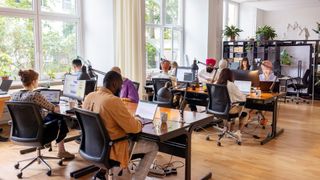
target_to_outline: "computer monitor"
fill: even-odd
[[[63,89],[63,96],[67,97],[81,101],[84,99],[85,93],[86,84],[86,80],[77,80],[77,76],[75,75],[66,75],[65,77]]]
[[[192,80],[194,80],[192,71],[191,67],[178,67],[176,71],[176,76],[177,82],[188,82],[190,83],[194,81]]]
[[[235,80],[247,81],[251,81],[252,82],[252,86],[255,87],[259,87],[259,74],[258,70],[253,71],[245,70],[232,70],[232,71],[234,75]]]
[[[96,82],[98,81],[94,80],[86,80],[85,92],[85,96],[92,92],[94,92],[96,89]]]

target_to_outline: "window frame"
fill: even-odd
[[[169,28],[167,29],[171,29],[171,38],[172,36],[171,45],[172,49],[171,52],[171,57],[173,57],[174,51],[174,31],[179,31],[181,34],[181,40],[179,50],[180,48],[180,59],[176,60],[178,64],[182,64],[184,63],[183,59],[184,51],[184,20],[185,4],[184,0],[181,0],[181,15],[180,13],[181,19],[181,25],[169,24],[166,23],[166,0],[160,0],[160,23],[158,24],[153,24],[145,22],[145,28],[159,28],[160,30],[160,57],[166,58],[164,56],[164,29]],[[152,68],[148,69],[148,59],[146,59],[146,68],[147,72],[155,72],[160,71],[159,67],[160,63],[160,59],[157,60],[156,61],[156,68]],[[146,39],[146,44],[147,42],[147,37]],[[147,55],[146,58],[148,58]],[[171,60],[173,59],[168,59]]]
[[[239,27],[240,11],[240,4],[231,0],[224,0],[223,5],[226,6],[222,8],[226,11],[222,14],[224,15],[223,20],[223,27],[224,29],[226,25],[229,25],[230,18],[229,15],[229,5],[231,4],[235,6],[236,6],[237,10],[236,15],[237,16],[236,20],[236,24],[233,24],[234,26]],[[227,38],[226,36],[225,38]]]
[[[76,44],[77,50],[77,55],[82,55],[83,53],[82,25],[82,5],[81,0],[75,0],[76,12],[75,14],[56,13],[50,12],[41,11],[41,0],[32,0],[32,9],[28,10],[24,9],[12,8],[4,7],[0,7],[0,17],[11,17],[24,18],[28,19],[29,18],[33,20],[34,24],[33,23],[34,33],[34,53],[35,57],[34,58],[35,65],[34,70],[38,72],[41,78],[44,75],[41,68],[44,62],[43,56],[42,37],[42,20],[51,20],[63,22],[72,22],[77,24],[77,29],[76,33],[77,33],[76,39],[77,45]],[[38,79],[41,80],[48,80],[46,79]]]

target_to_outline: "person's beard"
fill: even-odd
[[[206,70],[208,73],[212,73],[213,72],[213,68],[209,67],[207,67]]]

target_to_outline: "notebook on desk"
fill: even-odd
[[[252,83],[251,81],[236,81],[238,80],[234,81],[234,83],[239,89],[243,94],[248,95],[249,95],[251,91],[251,87]]]
[[[52,89],[42,89],[38,91],[40,92],[40,94],[45,97],[48,101],[54,104],[59,104],[60,102],[61,91],[60,90]]]
[[[2,82],[0,86],[0,95],[4,95],[7,94],[10,88],[13,81],[11,80],[2,80]]]
[[[152,123],[156,113],[158,105],[152,102],[144,101],[139,100],[138,107],[137,107],[135,115],[139,117],[142,121],[143,126],[145,124],[147,124]]]

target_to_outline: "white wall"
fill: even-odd
[[[281,40],[284,39],[292,40],[299,39],[305,39],[305,36],[303,32],[300,36],[299,34],[300,32],[301,31],[297,29],[295,30],[290,29],[288,32],[287,27],[289,23],[293,25],[296,21],[300,26],[301,28],[305,28],[304,27],[308,28],[310,35],[309,39],[318,39],[318,37],[316,33],[311,30],[316,27],[316,22],[320,22],[320,8],[318,7],[313,7],[311,8],[305,8],[291,9],[287,11],[286,10],[272,11],[265,11],[263,19],[263,23],[267,25],[270,25],[275,28],[276,32],[278,35],[277,39]]]
[[[115,62],[114,47],[114,11],[113,0],[96,0],[92,1],[84,0],[82,5],[83,9],[83,38],[84,57],[92,62],[93,68],[100,70],[105,72],[110,70],[114,66]],[[102,83],[103,76],[99,76],[99,85],[103,84]]]
[[[192,63],[194,58],[196,58],[201,61],[204,62],[207,57],[208,47],[207,48],[208,42],[208,18],[209,14],[208,9],[208,0],[185,0],[185,4],[184,35],[184,46],[185,54],[188,55],[190,64]]]
[[[247,40],[251,38],[255,38],[255,34],[257,27],[258,24],[257,23],[258,9],[249,5],[245,4],[240,4],[239,21],[239,28],[243,30],[240,34],[239,40]]]

